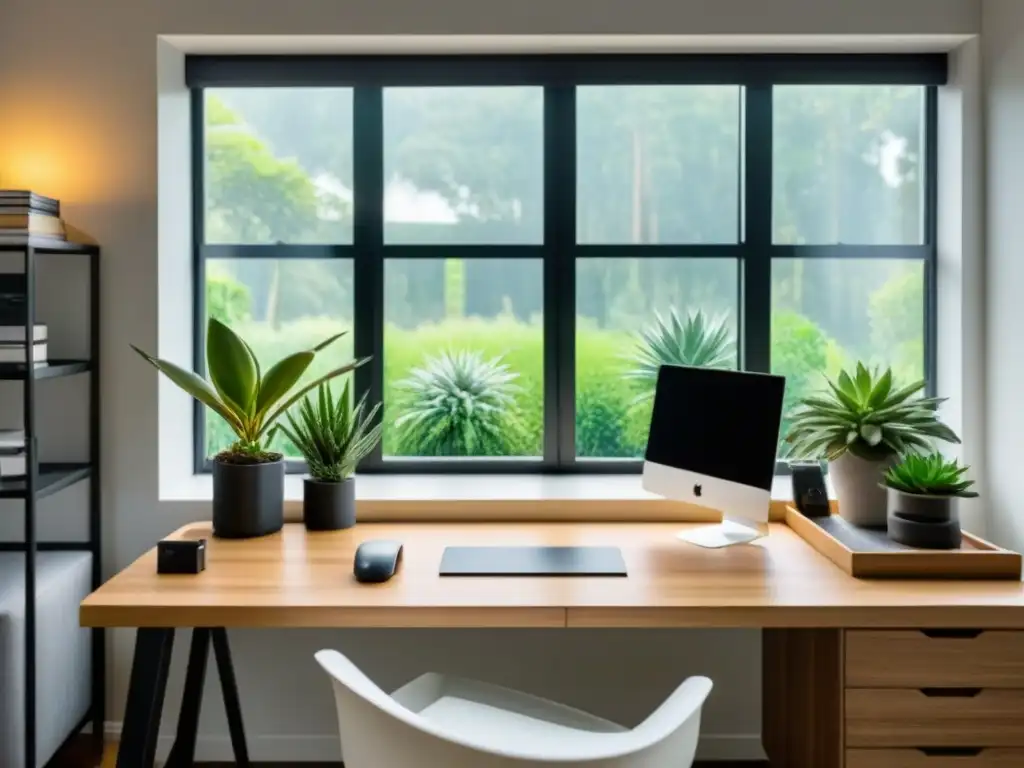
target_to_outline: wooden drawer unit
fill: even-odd
[[[927,747],[1024,747],[1024,690],[989,689],[985,690],[955,689],[846,689],[845,694],[845,743],[848,748]]]
[[[845,768],[1024,768],[1024,749],[990,748],[988,749],[947,750],[933,749],[926,750],[912,749],[847,749]]]
[[[937,630],[932,631],[850,631],[845,632],[845,686],[856,688],[923,688],[927,687],[1024,688],[1024,632],[1008,631]]]

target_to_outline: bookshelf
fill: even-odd
[[[94,590],[101,582],[100,393],[100,250],[97,245],[30,237],[21,242],[0,242],[0,253],[22,254],[25,279],[25,339],[31,339],[36,305],[36,269],[39,258],[89,259],[89,355],[87,359],[50,359],[46,365],[33,366],[30,350],[27,364],[0,364],[0,380],[22,381],[23,415],[26,449],[26,474],[24,478],[0,479],[0,499],[22,499],[24,512],[24,535],[20,541],[0,543],[0,551],[24,552],[25,556],[25,612],[24,761],[27,766],[37,766],[36,616],[37,553],[53,551],[83,551],[91,554],[91,582]],[[82,462],[48,463],[40,461],[36,427],[38,404],[46,402],[46,380],[65,377],[80,377],[88,388],[88,455]],[[84,541],[57,542],[40,541],[37,535],[37,505],[40,500],[82,481],[89,481],[88,504],[88,538]],[[101,630],[92,630],[90,679],[91,687],[90,705],[66,739],[71,740],[89,723],[100,750],[104,731],[105,670],[104,636]]]

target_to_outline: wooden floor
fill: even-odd
[[[695,768],[770,768],[767,762],[698,762],[694,764]],[[261,768],[344,768],[340,763],[256,763]],[[98,768],[116,768],[116,744],[109,744],[106,748],[101,765]],[[76,762],[60,763],[61,768],[92,768],[98,767],[87,760],[83,762]],[[233,765],[229,763],[203,763],[199,764],[205,768],[217,768]]]
[[[769,768],[768,762],[695,762],[695,768]],[[257,763],[262,768],[343,768],[340,763]],[[116,768],[116,744],[109,744],[106,749],[101,764],[98,768]],[[59,764],[62,768],[97,768],[96,764],[87,760],[83,762],[63,762]],[[209,768],[218,768],[231,765],[230,763],[205,763],[199,765]]]

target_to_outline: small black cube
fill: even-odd
[[[205,570],[206,560],[206,538],[197,540],[161,540],[157,546],[157,574],[197,574]]]

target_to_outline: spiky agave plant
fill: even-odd
[[[427,456],[487,456],[515,454],[525,438],[525,429],[520,419],[516,397],[521,390],[515,381],[518,377],[499,356],[486,360],[480,351],[446,351],[435,357],[427,356],[421,366],[413,369],[407,378],[396,383],[396,387],[401,393],[400,414],[394,423],[399,435],[400,450],[404,455]]]
[[[827,379],[828,391],[802,399],[792,418],[792,425],[786,439],[791,447],[788,454],[796,458],[825,458],[831,461],[848,452],[860,458],[875,461],[901,454],[931,452],[935,439],[955,443],[961,442],[955,432],[939,420],[936,411],[945,398],[920,396],[926,384],[923,380],[898,388],[894,386],[891,368],[880,374],[858,362],[854,372],[841,371],[835,381]]]
[[[978,493],[970,489],[974,481],[963,478],[970,467],[960,465],[955,459],[949,461],[939,453],[927,455],[908,454],[898,463],[888,469],[884,477],[884,482],[886,486],[908,494],[951,497],[978,497]]]
[[[639,382],[641,390],[633,402],[638,403],[650,400],[654,393],[659,369],[663,365],[671,365],[716,368],[732,368],[735,362],[735,344],[726,318],[711,319],[701,310],[690,312],[684,321],[673,308],[666,319],[656,311],[654,321],[637,333],[635,349],[628,357],[632,364],[625,374],[626,378]]]
[[[382,423],[372,424],[380,408],[379,402],[366,412],[367,394],[363,395],[353,409],[349,382],[346,382],[340,397],[336,398],[326,382],[317,387],[316,399],[310,394],[297,405],[297,413],[288,412],[287,425],[282,423],[279,428],[292,442],[303,456],[313,479],[323,482],[340,482],[353,475],[359,462],[370,453],[381,438]]]
[[[351,361],[292,391],[319,352],[345,334],[340,332],[308,350],[297,352],[284,358],[263,372],[250,346],[222,322],[211,317],[208,323],[206,349],[210,383],[198,375],[168,361],[156,358],[131,344],[132,349],[178,386],[221,417],[235,433],[237,440],[227,449],[216,456],[216,460],[234,463],[259,463],[279,460],[282,455],[266,450],[273,438],[277,420],[305,393],[322,383],[349,372],[367,362],[369,358]]]

